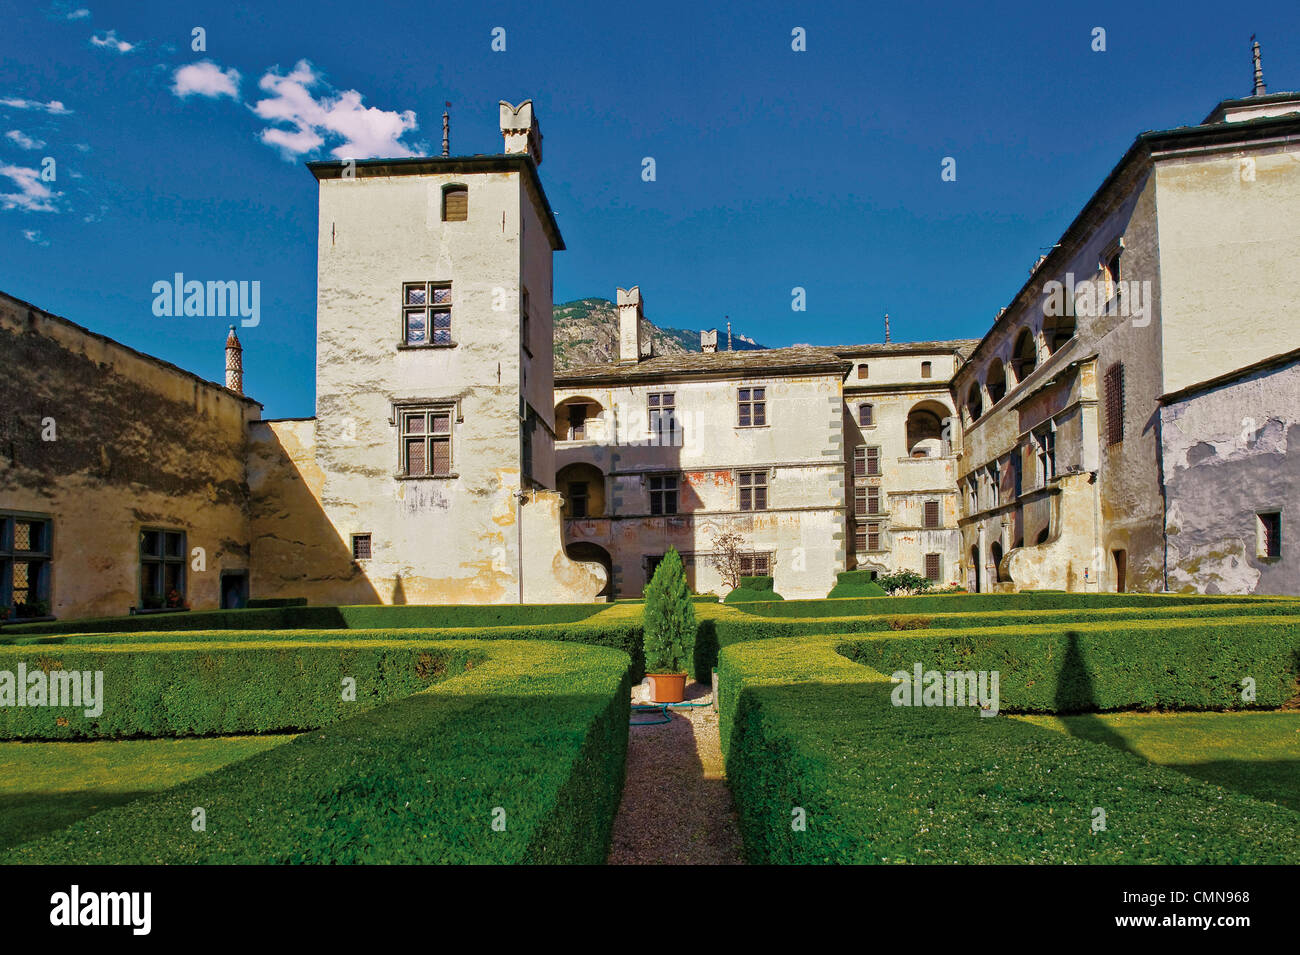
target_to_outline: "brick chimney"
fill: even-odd
[[[542,135],[535,117],[531,100],[525,100],[516,107],[503,100],[500,103],[500,126],[504,141],[504,153],[509,154],[527,153],[538,166],[542,160]]]
[[[242,347],[236,333],[235,326],[231,324],[226,342],[225,387],[238,394],[243,395]]]
[[[702,353],[713,353],[717,351],[718,332],[716,328],[714,329],[700,331],[700,341]]]
[[[639,361],[643,353],[643,345],[641,324],[644,317],[642,297],[638,285],[628,289],[618,288],[616,299],[619,318],[619,349],[618,362],[623,363],[634,363]]]

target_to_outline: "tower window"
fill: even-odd
[[[1282,554],[1281,549],[1281,512],[1263,512],[1257,515],[1258,527],[1258,556],[1262,558],[1280,558]]]
[[[424,282],[420,283],[408,283],[403,286],[403,319],[402,344],[409,346],[450,346],[454,344],[451,335],[452,305],[452,290],[450,282]]]
[[[443,187],[442,196],[442,221],[466,221],[468,209],[468,187],[464,185],[454,184]]]

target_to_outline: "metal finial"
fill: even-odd
[[[890,334],[890,322],[888,313],[885,313],[884,319],[885,337],[885,343],[890,343],[891,339]]]
[[[443,119],[442,157],[449,157],[449,109],[452,104],[448,101],[444,103],[446,108],[443,112]]]
[[[1254,96],[1263,96],[1267,92],[1263,77],[1260,45],[1252,34],[1251,40],[1252,45],[1254,76]]]

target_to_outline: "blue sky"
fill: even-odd
[[[182,271],[189,278],[261,281],[261,324],[244,330],[246,387],[271,417],[310,415],[314,406],[315,182],[301,163],[332,154],[415,154],[439,148],[442,103],[453,102],[453,153],[500,152],[496,102],[533,98],[545,139],[542,177],[569,248],[555,259],[557,303],[640,283],[653,321],[675,327],[715,327],[729,315],[737,329],[765,344],[878,342],[888,310],[895,340],[980,336],[1140,131],[1199,122],[1218,100],[1251,92],[1249,35],[1259,34],[1270,92],[1300,87],[1300,5],[1289,3],[896,4],[512,3],[315,3],[40,2],[0,17],[0,290],[218,381],[227,319],[154,316],[152,284]],[[791,288],[806,288],[807,312],[791,312]],[[55,160],[56,181],[33,179],[47,156]],[[945,156],[957,160],[957,181],[940,181]],[[791,50],[793,28],[805,28],[807,51]],[[655,157],[657,181],[640,178],[645,156]],[[1106,52],[1090,49],[1097,26],[1106,29]],[[205,29],[206,51],[191,50],[194,27]],[[505,29],[506,52],[490,48],[495,27]]]

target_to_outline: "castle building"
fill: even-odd
[[[972,590],[1062,589],[1076,591],[1300,592],[1300,576],[1283,527],[1299,505],[1286,463],[1284,437],[1293,427],[1297,404],[1286,357],[1300,345],[1300,326],[1293,320],[1296,267],[1300,252],[1300,94],[1254,94],[1220,103],[1199,125],[1141,134],[952,378],[964,436],[958,472],[965,585]],[[1222,446],[1247,432],[1264,436],[1242,452]],[[1250,472],[1251,480],[1236,483],[1233,474]]]
[[[982,339],[732,351],[706,330],[698,353],[654,355],[640,287],[618,290],[618,357],[554,372],[551,257],[565,247],[539,176],[542,136],[530,102],[500,105],[501,154],[308,163],[319,187],[316,415],[269,421],[245,391],[241,343],[230,329],[223,387],[6,295],[0,303],[0,618],[78,617],[240,606],[250,598],[304,597],[316,604],[577,602],[639,595],[668,547],[681,551],[697,592],[726,592],[716,564],[720,538],[733,541],[745,573],[772,576],[785,597],[824,597],[841,570],[908,571],[975,591],[1034,589],[1300,593],[1300,548],[1290,527],[1300,506],[1300,479],[1288,458],[1300,405],[1300,327],[1291,318],[1300,235],[1300,94],[1266,94],[1260,78],[1253,96],[1221,102],[1200,125],[1141,134]],[[208,302],[230,290],[208,282]]]

